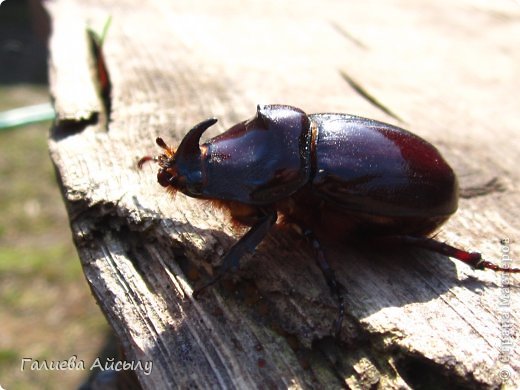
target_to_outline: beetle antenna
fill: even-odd
[[[156,140],[157,145],[163,149],[168,150],[170,149],[165,142],[161,137],[157,137]]]

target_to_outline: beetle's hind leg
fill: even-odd
[[[240,258],[246,254],[246,253],[254,251],[258,244],[262,241],[278,218],[276,212],[270,211],[264,211],[257,221],[246,234],[239,239],[230,249],[223,258],[222,264],[215,277],[201,287],[194,290],[193,296],[196,300],[200,293],[220,280],[230,269],[234,270],[238,269]]]
[[[336,298],[338,305],[338,316],[334,325],[334,333],[337,339],[340,335],[341,327],[345,313],[345,305],[342,293],[340,288],[344,288],[337,280],[334,272],[327,261],[319,241],[311,230],[307,229],[303,233],[313,250],[315,255],[316,262],[323,274],[332,294]]]
[[[480,270],[489,269],[495,271],[499,271],[511,273],[520,273],[520,268],[506,267],[502,267],[483,259],[480,253],[476,252],[469,252],[452,246],[428,237],[421,237],[401,235],[393,235],[382,238],[383,242],[397,243],[419,247],[425,249],[451,257],[463,262],[475,269]]]

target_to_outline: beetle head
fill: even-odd
[[[199,142],[204,131],[217,122],[217,118],[210,118],[194,126],[186,135],[181,142],[177,150],[167,145],[162,138],[158,137],[156,142],[165,152],[155,157],[145,156],[138,163],[139,168],[148,161],[154,161],[158,163],[160,168],[157,174],[157,178],[160,185],[174,191],[179,190],[187,195],[196,197],[200,195],[202,188],[201,153]]]

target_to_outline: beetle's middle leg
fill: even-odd
[[[422,237],[402,235],[392,235],[380,238],[385,242],[409,245],[418,247],[454,258],[470,266],[475,269],[480,270],[488,269],[496,271],[501,271],[511,273],[520,273],[520,268],[501,267],[493,263],[482,259],[481,253],[475,252],[469,252],[452,246],[428,237]]]
[[[339,337],[340,332],[345,313],[345,306],[343,297],[340,290],[342,286],[336,279],[335,274],[326,259],[320,243],[314,234],[310,229],[306,229],[303,233],[314,251],[316,262],[323,274],[331,292],[338,302],[338,316],[335,322],[334,329],[336,337]]]
[[[254,251],[258,244],[262,241],[276,221],[277,217],[276,211],[269,211],[261,210],[262,214],[248,232],[235,243],[225,255],[222,261],[222,264],[215,277],[207,283],[193,292],[193,297],[197,298],[200,293],[208,287],[216,283],[231,269],[238,269],[240,259],[247,253]]]

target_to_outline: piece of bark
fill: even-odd
[[[57,0],[46,4],[53,21],[51,48],[51,87],[58,119],[48,142],[69,213],[73,236],[91,290],[120,340],[128,360],[153,363],[151,374],[136,370],[142,388],[205,387],[399,388],[446,387],[495,388],[501,385],[519,387],[518,301],[518,280],[490,272],[474,271],[445,257],[411,249],[394,253],[335,244],[325,249],[339,281],[346,287],[347,314],[338,343],[331,335],[337,307],[304,241],[287,232],[274,230],[253,255],[242,260],[240,273],[207,290],[199,301],[191,298],[192,289],[208,280],[226,249],[240,236],[222,212],[181,194],[172,199],[155,181],[156,167],[150,165],[140,171],[135,167],[139,156],[157,153],[156,135],[175,145],[192,125],[212,115],[220,119],[213,134],[253,115],[257,103],[293,104],[309,113],[331,111],[367,116],[405,126],[437,145],[457,171],[462,187],[477,195],[461,200],[459,212],[444,226],[438,237],[452,244],[480,251],[488,258],[500,262],[505,250],[514,258],[519,230],[518,196],[520,175],[514,167],[518,156],[517,117],[520,101],[513,99],[520,87],[518,52],[520,10],[501,1],[485,6],[471,1],[423,3],[402,0],[396,4],[369,1],[357,4],[332,2],[236,2],[74,1]],[[112,85],[109,105],[91,91],[97,87],[90,45],[82,25],[100,29],[109,15],[113,21],[102,49]],[[476,191],[497,177],[501,191]]]

